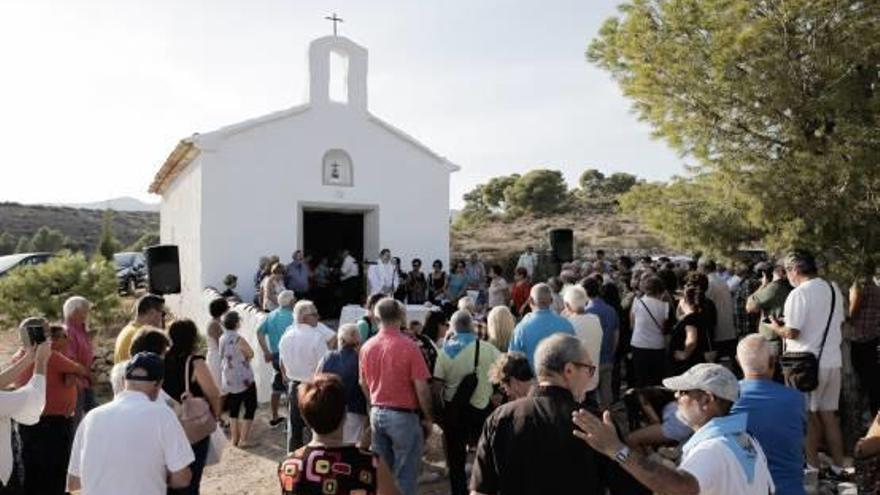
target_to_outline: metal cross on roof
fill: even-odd
[[[340,22],[344,22],[342,18],[338,18],[335,12],[330,16],[325,16],[325,19],[330,21],[333,22],[333,35],[337,37],[337,23]]]

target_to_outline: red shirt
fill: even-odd
[[[46,402],[41,416],[58,416],[71,417],[75,412],[77,400],[77,390],[75,377],[78,370],[78,364],[57,351],[52,351],[47,364],[46,381]],[[26,385],[33,374],[35,365],[31,364],[20,373],[15,382],[17,388]],[[23,357],[23,353],[19,353],[13,357],[13,361],[17,361]],[[71,379],[66,382],[65,375],[71,375]]]
[[[511,292],[511,296],[513,300],[516,311],[518,311],[528,300],[530,296],[530,291],[531,287],[528,281],[515,282]]]
[[[415,381],[427,381],[431,375],[416,343],[396,328],[382,328],[378,334],[368,340],[361,349],[359,368],[361,381],[367,385],[370,393],[371,405],[418,410],[419,405],[415,387]]]

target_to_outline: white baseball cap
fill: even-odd
[[[664,379],[662,383],[665,388],[676,391],[699,390],[710,393],[717,397],[734,402],[739,398],[739,382],[733,373],[722,365],[713,363],[701,363],[693,366],[683,374],[677,376]]]

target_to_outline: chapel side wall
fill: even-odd
[[[239,276],[239,293],[248,301],[254,294],[252,279],[260,255],[276,254],[285,262],[289,261],[291,253],[303,244],[298,237],[300,204],[353,204],[377,208],[379,217],[379,247],[389,247],[408,267],[412,257],[421,257],[428,267],[431,260],[440,258],[447,265],[449,250],[448,215],[449,172],[437,159],[368,119],[367,115],[341,105],[332,104],[234,134],[219,141],[206,161],[203,200],[203,231],[206,243],[203,249],[203,276],[208,283],[218,283],[227,272]],[[351,156],[354,170],[354,187],[323,186],[322,181],[322,158],[328,149],[343,149]],[[368,259],[374,259],[378,253],[366,253]]]
[[[202,201],[202,158],[198,157],[182,171],[180,175],[172,181],[163,194],[160,210],[160,240],[162,244],[174,244],[178,246],[179,252],[181,283],[181,294],[165,296],[168,308],[177,316],[193,318],[197,322],[201,322],[199,313],[202,285],[201,249],[202,245],[201,227]]]

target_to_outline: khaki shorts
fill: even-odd
[[[807,401],[809,412],[828,411],[837,411],[839,407],[839,403],[841,388],[841,367],[829,368],[823,368],[819,367],[818,386],[816,390],[807,394]]]

